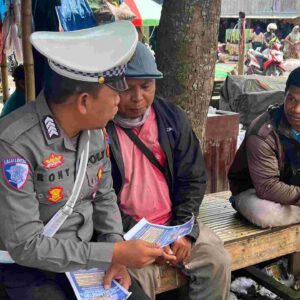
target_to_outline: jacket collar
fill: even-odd
[[[297,140],[294,134],[293,133],[291,125],[290,125],[285,116],[284,112],[284,108],[283,104],[271,111],[271,114],[270,112],[272,122],[276,129],[278,133],[287,137],[288,138],[292,139]]]

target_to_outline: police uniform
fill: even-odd
[[[21,292],[22,288],[35,280],[39,286],[39,278],[48,272],[63,272],[96,267],[105,268],[111,263],[114,241],[122,241],[122,224],[112,183],[106,137],[102,130],[83,131],[72,141],[57,122],[48,105],[42,92],[35,102],[26,105],[8,115],[0,121],[0,157],[2,172],[0,183],[1,202],[0,219],[0,249],[8,251],[16,264],[6,265],[0,264],[0,278],[5,284],[7,290],[12,289],[12,298],[32,299]],[[49,66],[56,72],[71,79],[94,82],[104,84],[121,91],[125,84],[124,73],[125,64],[133,54],[137,41],[137,32],[130,22],[123,21],[77,32],[53,33],[37,32],[32,35],[31,40],[34,46],[48,58]],[[88,161],[84,175],[84,180],[72,213],[68,217],[53,237],[44,236],[43,231],[45,226],[70,197],[79,168],[81,155],[89,139]],[[34,299],[47,299],[47,288],[41,297],[36,295]],[[64,299],[54,293],[49,299]],[[86,53],[88,57],[78,56],[79,52]],[[17,268],[21,268],[22,275],[18,276]],[[23,281],[32,276],[30,283]],[[74,43],[77,43],[77,50],[73,49]],[[46,273],[35,273],[43,269]],[[117,47],[108,47],[107,43]],[[91,241],[94,234],[96,238]]]
[[[1,240],[7,250],[16,262],[22,265],[58,272],[67,271],[82,268],[100,267],[104,264],[110,263],[113,243],[88,243],[91,239],[94,229],[101,240],[117,241],[122,239],[122,232],[121,221],[112,184],[110,173],[110,162],[106,154],[106,144],[104,136],[101,130],[91,130],[90,135],[90,146],[88,163],[84,181],[72,215],[68,217],[55,236],[55,239],[42,236],[43,227],[59,209],[64,205],[71,194],[79,164],[79,159],[87,140],[87,132],[82,132],[78,138],[78,145],[77,149],[56,122],[42,94],[33,102],[12,113],[0,123],[0,142],[3,180],[0,181],[0,191],[2,196],[0,216]]]

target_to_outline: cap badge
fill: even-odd
[[[48,200],[54,203],[55,203],[64,198],[63,192],[63,188],[58,186],[59,187],[54,187],[49,190],[48,191]]]
[[[2,165],[3,175],[5,180],[9,185],[11,187],[14,189],[18,190],[22,188],[24,186],[27,181],[27,179],[29,171],[29,166],[26,160],[20,157],[13,157],[5,159],[2,161]]]
[[[98,82],[99,84],[103,84],[105,82],[105,78],[102,76],[101,75],[98,79]]]
[[[62,155],[51,153],[49,157],[43,160],[43,164],[46,169],[53,169],[63,164],[64,163],[64,159],[63,155]]]
[[[54,120],[51,116],[45,116],[43,120],[43,122],[48,139],[52,139],[56,138],[60,136],[58,128]]]

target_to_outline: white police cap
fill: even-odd
[[[130,21],[119,21],[87,29],[69,32],[36,32],[31,35],[31,43],[40,53],[47,57],[50,67],[57,73],[63,76],[76,80],[92,82],[98,82],[101,84],[105,84],[116,90],[122,91],[128,88],[124,77],[126,65],[134,53],[138,39],[137,31]]]

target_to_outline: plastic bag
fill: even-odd
[[[267,266],[261,270],[263,271],[276,280],[289,287],[291,287],[293,285],[294,281],[294,277],[293,275],[288,273],[287,269],[288,263],[286,259],[279,259],[279,260],[272,264]]]
[[[86,0],[61,0],[61,6],[56,7],[57,14],[61,25],[64,31],[71,31],[94,27],[97,25],[92,12]]]

